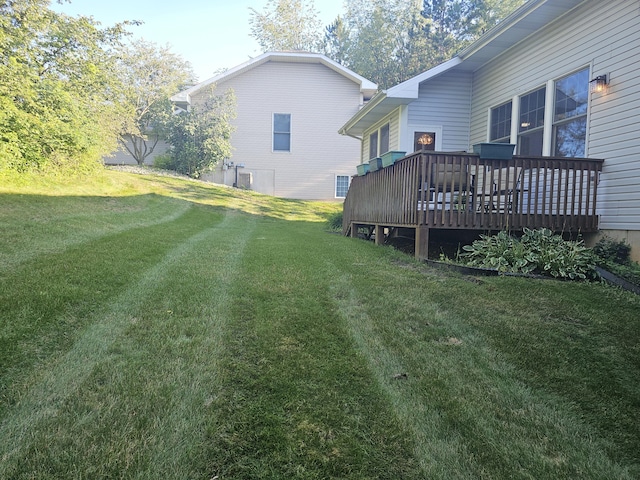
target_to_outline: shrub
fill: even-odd
[[[610,262],[622,265],[627,265],[630,261],[631,246],[624,240],[615,240],[605,235],[604,237],[599,240],[593,248],[593,252],[597,255],[600,263],[608,263]]]
[[[343,211],[333,213],[329,214],[327,218],[327,223],[330,230],[337,231],[342,231],[343,215]]]
[[[503,231],[493,236],[483,235],[471,245],[467,245],[463,247],[464,252],[460,256],[461,260],[468,265],[496,269],[501,272],[522,273],[535,273],[560,278],[577,279],[596,278],[595,267],[595,257],[589,248],[585,247],[582,241],[566,241],[559,236],[547,229],[531,230],[526,228],[522,237],[518,239]]]
[[[167,152],[157,156],[153,159],[153,163],[154,167],[161,169],[168,170],[174,170],[175,172],[177,166],[175,161],[169,152]]]

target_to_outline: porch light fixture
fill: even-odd
[[[431,145],[433,142],[433,136],[426,133],[424,134],[423,134],[418,138],[417,143],[422,146]]]
[[[608,79],[606,74],[604,75],[600,75],[593,79],[589,82],[590,88],[591,93],[599,93],[604,92],[608,83]]]

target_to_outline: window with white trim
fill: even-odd
[[[291,114],[273,114],[273,151],[280,151],[289,152],[291,148]]]
[[[389,151],[390,133],[390,127],[388,123],[380,128],[380,146],[379,151],[381,155],[386,153]]]
[[[335,198],[345,198],[347,194],[349,187],[350,181],[350,177],[346,175],[336,175],[335,194]]]
[[[491,109],[490,122],[490,134],[489,136],[490,142],[499,143],[510,143],[511,126],[512,116],[512,103],[511,101],[498,107]]]
[[[553,125],[553,146],[552,151],[555,156],[564,157],[585,157],[587,113],[589,90],[589,69],[586,68],[555,81],[555,91]]]
[[[544,87],[520,97],[519,121],[518,130],[518,153],[521,155],[534,156],[542,156],[544,135],[544,123],[545,103],[546,87]]]
[[[586,157],[587,117],[588,113],[590,68],[589,66],[554,80],[549,80],[545,86],[491,109],[488,125],[488,137],[491,142],[509,142],[512,128],[517,132],[517,151],[519,155],[534,156],[551,155],[561,157]],[[548,124],[545,129],[545,120]]]
[[[370,135],[369,140],[369,158],[372,159],[376,158],[378,155],[378,131],[375,131]]]
[[[369,159],[375,158],[383,154],[388,152],[390,149],[390,127],[389,122],[370,134],[369,139]]]

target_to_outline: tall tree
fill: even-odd
[[[0,3],[0,50],[3,54],[0,60],[0,167],[21,170],[68,166],[76,169],[96,165],[103,155],[115,148],[122,116],[126,114],[119,103],[113,101],[113,96],[121,87],[114,75],[114,58],[110,51],[118,45],[125,34],[126,22],[107,29],[100,29],[97,23],[88,17],[71,17],[51,11],[47,0],[8,0]]]
[[[313,0],[269,0],[262,13],[250,7],[250,16],[251,34],[258,42],[264,51],[285,51],[290,50],[315,52],[321,48],[322,40],[322,25],[315,8]]]
[[[325,30],[324,51],[328,56],[377,83],[382,88],[388,88],[451,58],[462,48],[493,26],[526,0],[345,0],[346,12]]]
[[[143,165],[147,157],[151,155],[164,134],[163,127],[172,113],[171,95],[183,88],[186,83],[194,82],[194,76],[190,64],[177,55],[171,52],[168,46],[163,47],[138,39],[122,49],[120,54],[119,69],[123,85],[123,101],[130,113],[123,125],[120,141],[122,145],[133,157],[139,165]]]
[[[167,139],[172,147],[169,160],[164,166],[196,178],[200,177],[202,173],[212,169],[218,162],[230,157],[232,152],[230,140],[233,129],[231,123],[236,114],[234,93],[230,90],[222,94],[215,94],[215,86],[211,86],[202,99],[193,105],[188,111],[173,115],[167,120]]]
[[[459,50],[473,41],[494,26],[502,19],[527,0],[424,0],[422,14],[427,21],[425,32],[429,38],[431,44],[441,58],[453,56]]]

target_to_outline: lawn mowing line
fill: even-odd
[[[423,406],[423,402],[418,399],[407,398],[407,391],[399,389],[389,381],[397,374],[405,372],[405,368],[380,340],[373,328],[373,322],[358,300],[358,295],[347,276],[337,277],[332,287],[338,312],[342,315],[349,334],[367,361],[372,375],[390,402],[402,425],[409,429],[414,440],[414,452],[425,478],[435,478],[433,466],[452,465],[452,457],[457,457],[456,463],[461,469],[457,471],[457,478],[477,478],[468,464],[461,464],[460,459],[471,457],[463,444],[454,434],[446,438],[428,437],[423,432],[442,432],[442,418],[436,413],[429,413]]]
[[[171,222],[176,220],[191,208],[191,203],[181,202],[180,206],[173,209],[171,213],[151,221],[138,223],[114,222],[109,222],[108,226],[114,228],[99,230],[92,234],[87,234],[87,230],[82,230],[83,234],[79,235],[72,229],[68,229],[66,238],[57,239],[51,235],[39,235],[35,238],[43,240],[42,245],[32,244],[22,245],[19,252],[11,252],[7,254],[0,251],[0,272],[8,272],[42,255],[60,254],[72,248],[107,236],[116,235],[133,229],[150,227]],[[73,216],[79,218],[90,217],[89,213],[84,212]],[[59,217],[55,216],[54,220],[59,222]],[[147,218],[146,214],[143,218]]]
[[[72,395],[89,375],[95,366],[105,357],[109,348],[120,334],[129,326],[135,310],[142,306],[146,297],[153,291],[171,268],[178,264],[185,255],[191,254],[200,243],[227,228],[232,216],[228,211],[222,222],[197,233],[166,254],[163,260],[154,266],[133,285],[112,301],[110,305],[103,310],[103,314],[93,320],[71,350],[64,355],[23,398],[19,403],[9,410],[0,426],[0,474],[7,471],[10,465],[18,461],[21,451],[25,449],[36,434],[35,429],[38,423],[54,416],[66,399]]]
[[[195,467],[189,460],[188,451],[193,442],[204,441],[205,429],[204,418],[188,423],[185,419],[193,419],[193,416],[210,414],[197,399],[201,398],[192,390],[210,391],[220,387],[203,381],[213,377],[219,382],[218,374],[223,348],[222,341],[229,317],[228,310],[232,300],[232,290],[238,274],[238,270],[249,240],[255,229],[256,223],[254,218],[229,214],[241,219],[234,227],[227,224],[225,228],[225,234],[208,243],[211,249],[210,256],[215,255],[216,261],[215,265],[217,282],[209,291],[209,300],[200,302],[205,307],[201,317],[207,324],[207,348],[202,348],[198,352],[203,358],[195,362],[199,368],[186,371],[182,369],[175,369],[176,374],[167,378],[168,383],[191,386],[178,391],[180,396],[173,398],[170,414],[164,416],[155,431],[160,447],[154,450],[154,458],[149,463],[150,468],[140,474],[140,478],[193,478],[194,472],[189,469]],[[212,270],[213,266],[200,261],[200,267]],[[200,431],[193,431],[191,425],[200,425]],[[206,252],[203,256],[207,258]]]
[[[334,296],[354,341],[368,360],[372,373],[392,404],[399,419],[415,439],[415,454],[427,478],[450,478],[454,470],[457,478],[473,478],[521,474],[524,478],[578,476],[582,478],[634,478],[629,469],[613,461],[603,453],[603,443],[592,441],[593,431],[556,397],[534,390],[511,376],[511,368],[479,339],[471,340],[477,333],[471,333],[470,342],[461,347],[400,341],[394,346],[395,340],[386,341],[375,331],[375,323],[366,311],[352,282],[344,276],[336,282]],[[412,373],[422,371],[422,375],[437,376],[431,402],[427,391],[421,391],[419,378],[412,384]],[[408,382],[399,382],[390,379],[400,371],[409,373]],[[450,319],[450,327],[457,330],[465,327]],[[397,369],[403,358],[410,363],[401,370]],[[426,370],[420,365],[431,365]]]

